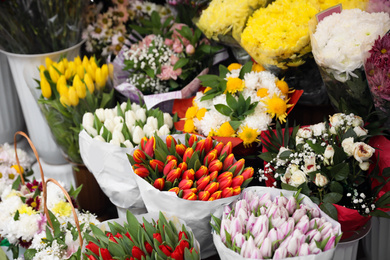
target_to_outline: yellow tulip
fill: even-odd
[[[57,83],[58,80],[60,75],[59,74],[55,68],[53,63],[49,68],[49,72],[51,80],[55,83]]]
[[[42,94],[45,98],[49,99],[51,97],[52,93],[50,85],[42,71],[41,75],[41,79],[40,84]]]
[[[76,66],[74,62],[72,61],[68,63],[68,65],[67,69],[66,69],[64,74],[65,74],[66,79],[69,79],[75,75],[76,71]]]
[[[91,57],[90,60],[89,64],[91,65],[93,70],[95,70],[99,67],[98,66],[94,57]]]
[[[58,80],[56,84],[56,88],[58,93],[60,93],[60,87],[61,85],[65,85],[67,84],[66,77],[65,75],[61,75]]]
[[[104,79],[107,80],[109,73],[108,67],[107,64],[103,64],[103,66],[101,68]]]
[[[65,81],[64,83],[63,83],[59,85],[57,83],[57,90],[60,95],[60,96],[64,96],[68,97],[68,87]]]
[[[79,103],[79,98],[77,94],[76,89],[72,86],[70,87],[69,87],[68,91],[68,95],[70,103],[73,106],[77,106]]]
[[[77,56],[74,60],[75,63],[78,67],[78,65],[82,65],[82,62],[80,56]]]
[[[95,88],[94,83],[90,75],[87,73],[86,75],[85,73],[84,81],[88,89],[91,94],[93,93]]]
[[[82,61],[82,65],[86,68],[89,64],[89,61],[87,56],[84,56]]]
[[[82,99],[85,98],[86,94],[86,88],[84,84],[81,80],[78,75],[76,75],[73,80],[73,86],[75,89],[78,97]]]
[[[51,58],[47,57],[45,59],[46,68],[48,68],[52,65],[53,61],[52,62]]]
[[[66,96],[60,96],[60,102],[64,107],[71,106],[71,104],[69,98]]]
[[[97,68],[95,73],[95,77],[96,87],[98,90],[102,90],[100,89],[104,88],[106,81],[102,72],[101,68]]]
[[[114,67],[112,63],[110,63],[109,65],[108,63],[108,67],[109,75],[110,79],[113,80],[114,71]]]
[[[68,68],[69,60],[68,62],[67,58],[64,58],[60,61],[64,64],[64,68],[67,69]]]
[[[40,65],[39,67],[39,71],[42,72],[46,70],[46,67],[44,65]]]
[[[95,82],[96,80],[96,72],[97,68],[93,69],[95,68],[93,66],[89,64],[86,68],[85,66],[85,68],[88,74],[90,74],[90,75]]]
[[[65,66],[63,62],[62,61],[58,63],[56,67],[60,72],[62,74],[64,74],[65,70]]]
[[[85,70],[83,66],[81,65],[77,65],[76,70],[77,74],[81,80],[82,79],[83,79],[85,74]]]

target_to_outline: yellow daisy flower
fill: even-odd
[[[235,135],[235,131],[231,126],[229,122],[224,122],[220,127],[217,132],[217,136],[226,137],[233,137]]]
[[[199,120],[202,120],[204,116],[207,111],[207,110],[206,108],[202,108],[198,110],[196,114],[196,118]]]
[[[268,98],[264,100],[261,101],[266,104],[267,111],[265,111],[271,115],[271,117],[275,117],[282,123],[286,121],[287,114],[286,112],[289,107],[293,106],[293,104],[287,104],[288,100],[284,100],[276,95],[275,93],[272,98]]]
[[[258,88],[257,95],[258,97],[263,98],[267,96],[268,96],[268,89],[266,88],[260,88],[259,90]]]
[[[277,80],[275,83],[276,85],[284,95],[287,95],[289,92],[289,87],[287,83],[282,79],[283,80]]]
[[[254,142],[259,142],[261,141],[257,138],[259,134],[259,131],[256,129],[251,128],[246,125],[243,127],[241,127],[241,131],[238,133],[238,137],[243,140],[244,147],[252,146],[250,145]]]
[[[189,107],[186,112],[185,117],[187,119],[193,119],[196,115],[198,111],[198,107],[194,106],[190,107]]]
[[[183,128],[184,132],[190,133],[194,133],[195,132],[195,128],[193,119],[187,119],[185,120],[184,129]]]
[[[238,63],[233,63],[231,64],[226,68],[230,71],[240,69],[241,69],[242,65]]]
[[[234,78],[230,77],[227,79],[226,88],[226,92],[232,93],[232,94],[237,92],[238,91],[243,91],[243,90],[245,86],[245,82],[239,78]]]

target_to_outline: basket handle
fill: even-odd
[[[74,206],[70,197],[68,193],[56,180],[52,178],[48,178],[46,181],[45,185],[43,185],[43,191],[44,207],[44,211],[47,218],[49,224],[52,229],[54,230],[53,225],[50,218],[49,213],[47,206],[47,183],[52,182],[58,186],[63,192],[68,201],[71,206],[72,211],[75,222],[78,232],[80,243],[80,247],[84,246],[83,245],[83,241],[79,222]]]
[[[20,170],[21,168],[19,159],[17,153],[17,135],[20,135],[26,138],[31,148],[34,153],[38,163],[41,175],[42,182],[43,186],[45,182],[44,177],[42,166],[40,162],[39,156],[37,151],[34,145],[28,136],[22,131],[17,131],[14,136],[14,145],[16,161],[18,166],[19,171],[18,172],[21,178],[21,181],[23,185],[25,185],[25,181],[23,175]]]

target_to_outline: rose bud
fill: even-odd
[[[204,157],[203,164],[206,166],[208,166],[208,164],[216,159],[217,159],[218,150],[214,149],[212,150]]]
[[[224,159],[223,164],[223,170],[225,171],[227,170],[233,165],[234,161],[235,157],[234,159],[234,154],[230,154]]]
[[[254,169],[252,167],[249,167],[245,168],[241,174],[244,178],[244,180],[246,180],[252,177],[254,173]]]
[[[204,190],[205,191],[209,191],[210,194],[212,194],[216,191],[217,191],[219,187],[219,183],[217,182],[210,182],[206,187]]]
[[[193,134],[190,136],[188,143],[190,148],[191,147],[193,146],[193,145],[198,139],[197,135]]]
[[[195,151],[199,151],[201,153],[204,149],[205,144],[205,140],[203,139],[199,141],[198,141],[195,148]]]
[[[207,152],[208,154],[209,150],[210,152],[213,146],[213,141],[211,137],[207,137],[205,140],[205,145],[204,150],[206,154]]]
[[[188,158],[189,160],[192,156],[194,152],[194,150],[190,147],[188,147],[185,151],[183,155],[183,162],[186,162]]]
[[[163,172],[164,167],[164,163],[156,159],[153,159],[149,161],[149,164],[153,170],[155,170],[157,166],[158,172]]]
[[[211,194],[207,191],[200,191],[198,194],[198,199],[202,201],[207,201],[209,199],[210,195]]]
[[[234,187],[233,188],[233,196],[238,195],[241,193],[241,187],[240,186],[236,186]]]
[[[154,182],[153,186],[157,189],[159,189],[161,192],[164,188],[165,182],[165,179],[163,178],[157,178]]]
[[[135,175],[136,173],[139,177],[143,178],[147,178],[145,177],[149,176],[149,171],[148,169],[144,167],[141,167],[134,170]]]
[[[180,190],[179,187],[174,187],[168,190],[170,192],[175,192],[176,194],[177,195],[178,195]]]
[[[224,144],[221,142],[220,142],[213,148],[217,150],[217,156],[219,157],[221,154],[222,149],[224,148]]]
[[[170,135],[169,134],[166,138],[166,142],[168,149],[169,149],[173,146],[171,145],[176,146],[177,143],[175,139]]]
[[[196,195],[191,189],[186,189],[188,190],[183,190],[183,194],[182,198],[184,199],[191,200],[197,200],[197,196]]]
[[[214,201],[215,200],[216,200],[221,198],[222,192],[223,191],[217,191],[212,194],[211,195],[209,199],[209,201],[212,197]]]
[[[244,181],[244,177],[241,175],[237,176],[232,179],[232,187],[239,186],[241,186],[242,185]]]
[[[224,198],[230,197],[233,196],[233,188],[229,187],[227,187],[223,189],[221,193],[221,197]]]
[[[171,170],[168,174],[166,178],[166,180],[172,183],[177,179],[179,179],[181,175],[181,170],[178,168]]]
[[[214,171],[209,174],[211,182],[212,181],[216,181],[216,180],[218,176],[218,171]]]
[[[222,179],[219,181],[220,185],[219,186],[220,190],[222,190],[227,187],[231,187],[232,185],[232,177],[228,176],[229,177],[226,177]]]
[[[178,169],[179,167],[182,171],[183,172],[187,170],[187,163],[186,162],[182,162],[178,165]]]
[[[165,166],[163,170],[163,174],[166,176],[169,172],[177,167],[177,161],[173,159],[174,160],[169,161]]]
[[[155,156],[154,155],[155,143],[155,139],[153,135],[146,143],[144,148],[144,152],[151,157]]]
[[[142,150],[138,149],[136,149],[133,154],[133,158],[135,162],[140,163],[142,163],[145,159],[146,161],[146,156],[144,152]]]
[[[231,142],[229,141],[223,148],[221,151],[220,155],[222,155],[226,154],[226,156],[232,153],[232,151],[233,147]]]
[[[202,177],[198,180],[196,181],[197,189],[201,191],[202,189],[203,191],[208,184],[209,184],[210,180],[210,176],[204,176]]]
[[[242,170],[245,164],[245,159],[240,159],[240,160],[233,164],[229,169],[229,171],[233,172],[233,175],[234,177],[238,175]]]
[[[190,189],[192,187],[193,183],[193,181],[188,179],[182,179],[179,183],[178,185],[179,189],[186,190],[186,189]]]
[[[144,150],[146,144],[148,140],[149,139],[145,136],[141,138],[140,145],[142,150]]]
[[[223,166],[223,163],[217,159],[212,161],[211,161],[209,165],[208,166],[209,173],[210,172],[218,171],[222,170]]]
[[[208,175],[209,172],[206,166],[202,165],[195,173],[195,177],[196,179],[200,179],[203,176]]]
[[[176,152],[182,157],[184,153],[186,150],[186,146],[183,144],[176,144],[175,149],[176,147]]]
[[[193,169],[189,169],[185,171],[184,171],[182,175],[182,179],[186,179],[194,181],[194,179],[195,173]]]

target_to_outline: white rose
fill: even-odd
[[[141,127],[140,126],[136,126],[133,131],[133,133],[132,138],[133,136],[133,141],[135,144],[139,144],[141,141],[141,140],[145,135],[145,134]]]
[[[371,164],[367,161],[360,163],[359,164],[359,168],[360,166],[361,170],[366,171],[369,169],[370,165]]]
[[[364,124],[364,123],[361,117],[356,115],[354,115],[353,118],[352,122],[352,126],[356,127],[361,126],[361,128]]]
[[[158,122],[157,118],[150,116],[152,117],[148,117],[146,121],[146,124],[150,125],[154,128],[152,129],[158,129]]]
[[[325,127],[325,123],[323,122],[313,125],[311,125],[311,128],[313,132],[314,137],[315,136],[320,136],[324,133],[326,128]]]
[[[363,142],[356,142],[353,147],[353,155],[356,160],[360,163],[364,162],[362,161],[367,161],[373,155],[375,151],[375,149]]]
[[[143,132],[144,132],[147,138],[149,138],[154,135],[154,133],[158,130],[156,129],[151,125],[147,124],[145,124],[143,128]]]
[[[141,121],[144,122],[146,121],[146,110],[142,108],[138,109],[135,113],[136,115],[136,119]]]
[[[310,127],[302,127],[304,128],[300,128],[297,133],[297,136],[301,137],[305,139],[312,137],[313,133],[313,132]]]
[[[317,173],[315,179],[315,184],[319,187],[323,187],[327,185],[328,183],[328,179],[326,178],[327,177],[319,173]]]
[[[296,172],[294,171],[299,171],[299,166],[295,164],[290,164],[287,170],[288,171],[291,173]]]
[[[335,152],[333,147],[331,145],[327,145],[327,146],[324,153],[324,164],[327,165],[333,165],[333,157]]]
[[[127,125],[129,129],[134,125],[136,120],[136,116],[134,112],[135,111],[130,110],[125,112],[125,119],[126,125]]]
[[[332,126],[337,126],[343,122],[344,121],[343,116],[345,114],[341,113],[337,113],[331,116],[329,116],[329,121]]]
[[[170,130],[167,124],[164,124],[158,131],[158,135],[161,136],[168,135],[170,134]]]
[[[170,130],[173,126],[173,120],[172,116],[168,113],[164,113],[163,115],[164,119],[164,124],[168,124],[167,125]]]
[[[305,167],[304,165],[305,169],[304,172],[307,174],[308,173],[316,170],[316,163],[315,156],[305,156],[304,159]]]
[[[106,108],[105,110],[104,108],[104,112],[105,120],[109,119],[113,119],[116,115],[116,111],[113,109]]]
[[[286,171],[286,173],[281,177],[281,181],[284,183],[288,184],[289,180],[291,177],[291,173],[290,171]]]
[[[354,131],[358,137],[367,135],[368,131],[368,130],[360,126],[355,126],[353,130],[354,130]]]
[[[103,108],[99,108],[95,110],[95,114],[98,118],[100,121],[100,122],[104,122],[105,120],[105,115],[104,110]]]
[[[123,143],[126,147],[131,149],[134,148],[134,147],[130,140],[125,140]]]
[[[292,172],[292,174],[288,184],[293,185],[291,186],[297,187],[302,184],[306,182],[307,182],[307,178],[305,173],[304,172],[300,170],[295,170],[297,171]]]
[[[352,156],[353,154],[354,145],[354,141],[353,137],[351,137],[344,139],[342,142],[342,146],[344,151],[348,156]]]
[[[113,131],[115,127],[115,123],[113,119],[114,118],[106,118],[105,123],[104,121],[104,126],[106,127],[108,131],[113,132]]]
[[[82,120],[82,125],[85,129],[86,127],[84,126],[88,126],[93,127],[94,125],[94,115],[90,112],[88,112],[84,114]]]
[[[104,142],[106,142],[106,141],[101,135],[97,135],[92,139]]]

